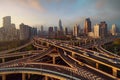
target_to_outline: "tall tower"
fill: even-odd
[[[65,27],[65,35],[68,35],[68,29],[69,28]]]
[[[79,25],[76,24],[73,29],[73,36],[78,37],[79,33]]]
[[[49,27],[48,30],[48,32],[49,38],[53,38],[54,34],[53,27]]]
[[[113,36],[116,35],[117,35],[117,29],[116,24],[113,24],[112,27],[111,32]]]
[[[41,32],[43,32],[44,28],[43,30],[43,25],[41,25]]]
[[[91,23],[90,18],[86,18],[84,24],[84,33],[87,35],[90,31],[91,33]]]
[[[3,17],[3,27],[10,27],[11,25],[11,16],[5,16],[7,17]]]
[[[104,21],[100,23],[101,33],[100,34],[102,38],[107,37],[108,32],[107,31],[107,23]]]
[[[98,24],[94,25],[94,38],[100,38],[100,26],[101,25]]]
[[[59,20],[59,26],[60,32],[63,32],[62,22],[63,21]]]

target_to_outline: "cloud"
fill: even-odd
[[[98,0],[97,2],[96,0],[96,5],[95,5],[97,9],[104,9],[105,5],[106,5],[106,1],[104,0]]]
[[[39,11],[44,12],[45,10],[43,6],[42,5],[39,0],[12,0],[10,1],[15,3],[16,4],[20,4],[17,6],[21,5],[20,6],[28,7]]]
[[[54,3],[52,2],[59,3],[65,2],[69,3],[76,2],[78,0],[44,0],[45,2]],[[42,1],[43,0],[41,0],[41,1]]]

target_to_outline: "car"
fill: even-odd
[[[94,55],[98,56],[100,54],[98,52],[94,52]]]
[[[65,57],[67,54],[64,50]]]
[[[115,60],[111,59],[108,60],[108,61],[115,64],[120,64],[120,61]]]
[[[86,53],[88,52],[84,52],[83,55],[88,56],[90,55]]]

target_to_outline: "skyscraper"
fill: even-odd
[[[76,24],[73,28],[73,36],[78,37],[79,33],[79,25]]]
[[[68,29],[69,28],[65,27],[65,35],[68,35]]]
[[[41,25],[41,32],[43,32],[43,25]]]
[[[100,38],[100,26],[101,25],[97,24],[95,25],[94,26],[94,30],[93,28],[94,32],[94,38]]]
[[[40,28],[42,29],[40,29],[40,33],[39,36],[42,37],[44,36],[44,28],[42,24]]]
[[[3,17],[3,27],[11,27],[11,16],[5,16],[7,17]]]
[[[104,21],[100,23],[101,34],[100,32],[100,34],[102,38],[107,37],[108,32],[107,31],[107,23]]]
[[[62,22],[63,21],[59,20],[59,26],[60,32],[63,32]]]
[[[86,18],[84,24],[84,33],[87,35],[90,31],[91,33],[91,23],[90,18]]]
[[[25,40],[30,39],[35,36],[37,35],[37,28],[33,28],[29,26],[22,23],[21,25],[20,23],[20,40]]]
[[[113,24],[112,27],[111,32],[113,36],[116,35],[117,35],[117,29],[116,24]]]
[[[53,38],[54,34],[53,27],[49,27],[48,32],[48,34],[49,38]]]
[[[54,26],[54,32],[57,32],[58,30],[57,26]]]

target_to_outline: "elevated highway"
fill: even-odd
[[[48,52],[51,52],[53,48],[50,48],[45,51],[38,53],[40,54],[35,54],[31,56],[20,59],[10,61],[6,62],[0,64],[0,68],[9,67],[11,65],[13,65],[17,63],[26,62],[30,62],[42,57],[48,54],[50,53]]]
[[[19,73],[27,73],[36,74],[50,76],[51,78],[51,76],[61,80],[70,80],[68,79],[73,80],[89,80],[85,78],[76,73],[77,71],[74,69],[68,67],[57,65],[50,64],[40,63],[25,63],[19,66],[6,68],[4,68],[0,69],[0,74],[4,74]]]
[[[0,64],[0,74],[4,74],[21,73],[32,73],[36,74],[43,75],[51,76],[57,78],[61,80],[95,80],[120,80],[116,77],[117,75],[117,71],[120,71],[120,66],[119,64],[115,64],[109,61],[110,58],[106,56],[95,52],[90,50],[79,47],[73,46],[71,46],[67,44],[60,42],[59,42],[55,40],[50,40],[41,38],[37,38],[33,41],[36,42],[32,45],[36,44],[34,45],[39,48],[39,45],[43,43],[49,48],[38,53],[39,54],[34,54],[30,56],[15,60],[3,63]],[[40,59],[46,55],[47,55],[52,52],[54,48],[59,52],[59,56],[71,67],[67,67],[59,65],[54,64],[40,63],[35,63],[36,60]],[[114,77],[111,75],[99,70],[98,69],[99,64],[101,64],[109,67],[112,68]],[[87,60],[90,60],[96,63],[96,68],[92,67],[91,66],[76,59],[76,56],[83,58]],[[24,80],[25,80],[25,75],[24,75],[23,79]]]
[[[81,62],[77,60],[71,56],[66,52],[62,50],[59,49],[59,52],[62,59],[63,57],[63,60],[67,63],[69,63],[67,64],[76,69],[77,69],[79,74],[80,74],[89,80],[109,80],[113,78],[114,79],[116,79],[116,77],[114,77],[105,73],[95,69],[95,68],[92,67],[92,68],[86,64]]]
[[[19,47],[10,49],[11,50],[0,51],[0,54],[10,53],[11,52],[19,50],[27,46],[32,44],[33,42],[33,40],[28,43],[24,45],[20,46]]]
[[[109,67],[112,68],[112,72],[114,73],[111,73],[115,76],[117,76],[117,71],[120,71],[120,65],[119,64],[115,64],[115,63],[110,61],[109,62],[110,58],[103,57],[103,54],[101,58],[101,55],[97,54],[99,55],[94,54],[94,52],[90,51],[86,51],[86,49],[84,50],[81,50],[76,47],[76,49],[74,45],[74,47],[65,46],[65,45],[54,40],[54,41],[49,40],[45,39],[39,38],[39,42],[40,41],[46,42],[47,45],[55,46],[56,47],[69,52],[73,55],[76,55],[74,54],[81,56],[79,57],[84,57],[82,58],[90,60],[96,63],[96,68],[98,68],[99,64],[101,64]],[[86,55],[87,53],[87,56],[83,54],[83,52],[84,51]]]
[[[101,46],[96,46],[95,48],[102,53],[103,53],[110,56],[114,58],[119,58],[120,60],[120,56],[115,54],[115,53],[110,52],[106,50]]]

